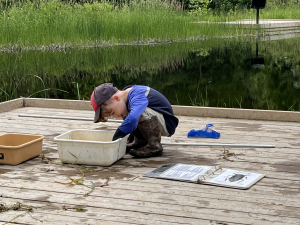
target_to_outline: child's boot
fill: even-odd
[[[163,149],[161,143],[161,133],[159,125],[159,122],[156,116],[155,116],[150,119],[147,119],[143,121],[139,122],[138,126],[141,132],[148,143],[148,144],[143,147],[137,149],[133,149],[129,152],[132,156],[140,158],[155,157],[161,156],[163,151]]]
[[[126,153],[129,153],[131,149],[136,149],[140,148],[144,146],[148,143],[142,134],[138,127],[132,132],[131,131],[130,137],[131,135],[133,136],[133,140],[132,142],[127,144],[126,147]]]

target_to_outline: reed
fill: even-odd
[[[110,44],[130,44],[161,43],[173,41],[184,41],[195,40],[217,36],[221,37],[237,35],[242,35],[252,31],[246,30],[241,27],[239,29],[228,27],[224,24],[198,23],[203,18],[196,15],[192,15],[185,12],[178,6],[167,1],[154,0],[144,1],[142,3],[138,1],[131,1],[131,4],[123,7],[116,7],[106,3],[92,2],[94,3],[74,4],[64,3],[58,0],[50,1],[39,1],[39,4],[30,1],[20,4],[13,5],[0,13],[0,45],[4,48],[17,48],[55,46],[98,46]]]
[[[209,11],[205,14],[191,14],[182,10],[181,6],[178,3],[167,0],[152,0],[144,1],[134,0],[122,6],[115,6],[104,1],[102,3],[90,1],[83,3],[64,2],[57,0],[41,0],[32,2],[23,0],[12,0],[2,4],[0,14],[0,49],[12,50],[29,49],[40,49],[61,50],[66,48],[82,46],[83,47],[90,47],[120,44],[142,44],[165,43],[177,41],[182,41],[201,40],[213,37],[224,37],[252,35],[255,31],[241,26],[228,26],[220,22],[231,21],[241,19],[255,19],[256,14],[254,10],[235,10],[228,12],[217,12]],[[261,11],[261,18],[276,19],[295,19],[300,18],[300,11],[294,6],[298,3],[293,3],[295,5],[288,4],[281,5],[267,4],[267,8]]]
[[[12,79],[5,84],[3,88],[0,88],[0,102],[5,101],[11,100],[19,97],[23,97],[18,95],[18,92],[22,83],[30,81],[31,83],[32,81],[32,79],[30,79],[31,78],[36,79],[37,79],[41,82],[42,86],[42,89],[35,91],[26,97],[30,98],[31,97],[36,95],[40,93],[44,93],[44,98],[46,98],[50,96],[46,93],[51,90],[52,91],[56,91],[68,93],[69,92],[60,89],[54,88],[46,88],[43,80],[40,76],[34,75],[25,75],[18,80],[18,79]],[[33,80],[33,82],[34,84],[35,80]],[[28,78],[28,77],[31,77],[29,79]]]

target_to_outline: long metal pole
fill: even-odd
[[[74,117],[70,117],[54,116],[37,115],[29,114],[20,114],[17,116],[22,117],[27,117],[40,118],[57,119],[75,120],[88,121],[94,121],[94,119],[92,118],[88,118]],[[107,122],[112,122],[121,123],[124,121],[122,120],[110,119],[109,118]]]
[[[275,148],[275,145],[267,145],[249,144],[230,144],[212,143],[179,143],[163,142],[160,144],[164,145],[168,145],[185,146],[204,146],[221,147],[232,147],[249,148]]]
[[[231,147],[250,148],[275,148],[275,145],[268,145],[248,144],[231,144],[211,143],[177,143],[165,142],[160,143],[163,145],[183,146],[202,146],[221,147]],[[93,121],[93,118],[89,118],[71,117],[51,116],[40,115],[26,114],[20,114],[17,116],[22,117],[28,117],[39,118],[58,119],[77,120],[89,121]],[[121,123],[124,121],[122,120],[107,119],[109,120],[106,122],[114,122]]]

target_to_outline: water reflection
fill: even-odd
[[[272,41],[261,41],[213,40],[202,42],[175,43],[167,45],[147,46],[124,46],[93,49],[80,49],[63,52],[54,52],[30,51],[17,54],[5,53],[0,54],[0,61],[1,65],[0,72],[0,97],[2,101],[22,96],[43,97],[69,99],[88,99],[93,88],[103,82],[114,82],[119,89],[131,84],[139,84],[148,85],[160,91],[170,100],[171,104],[222,107],[247,108],[281,110],[295,110],[300,111],[300,59],[299,48],[300,38],[293,39]],[[51,88],[50,90],[40,92],[38,91]]]
[[[266,64],[264,62],[264,58],[263,56],[259,56],[258,51],[258,42],[256,42],[256,53],[255,57],[253,57],[250,59],[252,67],[262,67]]]

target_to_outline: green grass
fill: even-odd
[[[240,35],[244,36],[251,34],[255,31],[246,29],[241,26],[229,27],[223,24],[217,24],[213,22],[220,22],[231,21],[241,19],[255,19],[256,14],[255,10],[239,10],[217,14],[211,11],[206,14],[194,15],[184,11],[177,5],[168,1],[150,0],[144,2],[132,1],[130,5],[121,7],[116,7],[107,3],[96,3],[74,4],[64,3],[58,0],[43,0],[35,2],[25,1],[21,3],[17,1],[10,7],[1,11],[0,16],[0,49],[9,49],[16,50],[30,48],[57,50],[62,48],[80,46],[85,47],[92,46],[90,47],[118,44],[163,43],[174,41],[185,41],[203,39],[213,37],[228,37]],[[300,10],[296,7],[289,5],[280,6],[266,4],[268,8],[261,10],[261,18],[276,19],[295,19],[300,18]],[[209,21],[209,23],[196,23],[200,21]]]
[[[40,83],[41,81],[42,87],[43,88],[35,92],[34,90],[33,94],[31,89],[31,95],[25,96],[29,98],[34,96],[40,93],[44,94],[44,96],[42,96],[46,98],[50,96],[46,94],[49,91],[56,91],[68,93],[67,91],[62,90],[54,88],[46,88],[43,80],[40,76],[34,75],[27,75],[23,76],[19,79],[13,79],[13,81],[11,82],[7,82],[2,89],[0,86],[0,94],[1,92],[0,98],[0,102],[2,101],[6,101],[14,99],[19,97],[23,97],[18,95],[18,91],[19,87],[21,87],[23,82],[28,82],[32,77],[31,81],[35,82],[34,78],[35,79],[38,79]],[[27,78],[30,77],[29,79]]]
[[[215,36],[228,36],[244,34],[250,30],[229,28],[222,24],[192,23],[203,19],[201,17],[189,14],[171,4],[168,4],[159,0],[149,0],[142,4],[134,2],[129,6],[121,8],[116,8],[111,5],[103,3],[83,4],[70,5],[56,0],[50,1],[40,1],[39,5],[29,2],[25,3],[22,7],[16,6],[11,7],[0,14],[0,45],[4,48],[42,48],[47,46],[54,50],[59,47],[69,46],[94,46],[119,43],[122,44],[155,43],[160,42],[192,40]]]
[[[260,9],[260,19],[295,19],[299,20],[300,16],[300,0],[266,0],[266,6],[264,9]],[[218,12],[210,11],[206,14],[201,16],[203,20],[207,20],[211,22],[227,21],[231,21],[241,19],[251,19],[256,20],[256,9],[237,8],[228,12]]]
[[[241,19],[256,19],[256,10],[237,10],[228,12],[218,13],[209,10],[207,14],[196,15],[183,11],[179,5],[169,1],[153,0],[142,1],[134,0],[128,5],[121,7],[116,7],[105,2],[101,3],[96,2],[76,4],[65,3],[58,0],[42,0],[33,2],[27,1],[19,1],[15,0],[10,7],[4,9],[3,6],[0,14],[0,49],[4,50],[35,49],[44,49],[57,50],[69,47],[92,47],[119,44],[164,43],[172,41],[182,41],[201,40],[213,37],[223,37],[242,36],[253,34],[254,30],[244,28],[243,26],[230,27],[223,24],[217,24],[214,22],[223,22]],[[299,3],[279,5],[271,2],[266,8],[261,10],[260,19],[296,19],[300,18]],[[209,23],[197,23],[200,21],[209,21]]]

